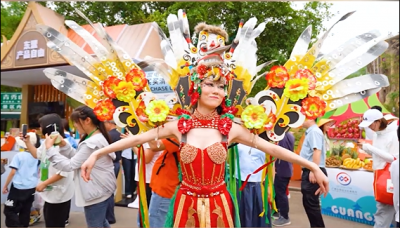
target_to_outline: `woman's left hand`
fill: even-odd
[[[91,170],[92,170],[94,166],[96,161],[97,161],[97,157],[96,157],[95,153],[92,153],[86,161],[82,164],[81,169],[81,176],[85,182],[88,182],[90,179]]]
[[[40,183],[39,183],[36,188],[36,191],[39,192],[43,192],[44,190],[47,186],[48,185],[44,184],[44,182]]]
[[[47,133],[45,136],[46,140],[45,138],[45,147],[47,150],[51,148],[54,144],[57,138],[58,137],[55,137],[51,138]]]
[[[316,180],[316,183],[320,186],[318,190],[315,193],[315,195],[319,195],[324,194],[324,197],[326,197],[329,191],[329,181],[328,177],[324,174],[320,168],[316,169],[318,170],[313,171],[314,176]]]

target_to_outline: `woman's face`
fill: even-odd
[[[86,134],[86,130],[84,128],[84,121],[80,120],[78,121],[80,122],[73,122],[73,125],[76,130],[77,132],[78,130],[79,135],[83,135]]]
[[[329,128],[331,128],[333,124],[333,122],[330,122],[326,123],[323,127],[324,132],[328,132],[329,130]]]
[[[206,79],[200,84],[201,86],[201,93],[199,101],[200,105],[215,109],[216,108],[221,105],[223,99],[225,95],[225,85],[220,81],[214,81],[207,79]]]
[[[373,122],[369,127],[369,128],[375,132],[379,131],[380,124],[380,120],[377,120]]]

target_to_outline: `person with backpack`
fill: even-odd
[[[163,150],[163,151],[155,162],[152,172],[150,185],[152,192],[149,209],[149,217],[150,227],[164,227],[171,200],[174,194],[176,189],[180,183],[179,174],[179,161],[180,157],[179,148],[179,142],[175,139],[162,139],[158,148],[157,145],[157,141],[151,142],[149,144],[151,151]]]

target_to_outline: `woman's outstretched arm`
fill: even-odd
[[[274,144],[270,143],[256,135],[252,134],[249,130],[239,125],[234,123],[231,130],[229,134],[229,138],[231,142],[235,142],[243,144],[252,147],[256,148],[264,152],[269,154],[274,157],[293,163],[297,164],[310,170],[315,174],[317,181],[321,188],[315,194],[322,193],[326,195],[329,189],[329,183],[328,179],[325,175],[315,163],[311,162],[288,150],[284,148]]]
[[[90,180],[90,174],[96,160],[100,157],[109,153],[116,151],[121,151],[128,148],[132,148],[133,146],[140,145],[147,142],[157,139],[167,138],[172,137],[179,137],[180,139],[180,134],[177,126],[177,122],[169,122],[164,125],[154,129],[152,129],[142,134],[136,135],[122,139],[103,148],[98,150],[90,155],[90,157],[82,164],[81,169],[81,174],[82,178],[86,181]]]

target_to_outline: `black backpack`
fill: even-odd
[[[158,169],[156,173],[156,175],[158,175],[162,167],[164,167],[165,163],[164,165],[165,160],[168,155],[168,151],[164,156],[162,160],[162,163]],[[173,152],[172,154],[174,157],[176,165],[179,171],[179,162],[177,154],[177,151]],[[177,146],[179,150],[179,144],[168,138],[167,139],[167,140]]]

